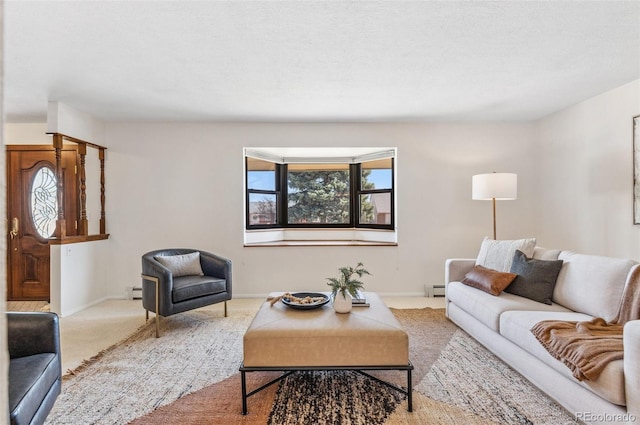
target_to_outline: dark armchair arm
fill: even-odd
[[[154,258],[154,253],[142,256],[142,285],[143,289],[142,294],[143,302],[143,306],[147,309],[156,313],[163,314],[170,310],[171,296],[171,292],[173,289],[173,276],[171,271]],[[155,302],[155,282],[144,277],[145,276],[150,276],[158,278],[159,295],[158,293],[159,311],[156,311]]]
[[[47,353],[53,353],[60,354],[60,344],[59,321],[58,317],[55,313],[39,312],[7,312],[8,349],[9,349],[10,358],[24,357],[36,354]]]
[[[163,284],[171,285],[173,276],[170,270],[159,262],[151,255],[146,255],[142,257],[142,273],[146,275],[158,277]],[[170,285],[168,289],[169,291],[172,289]]]
[[[208,252],[200,251],[200,260],[204,275],[220,278],[224,278],[226,281],[226,290],[231,296],[232,292],[232,264],[231,260],[222,257]]]

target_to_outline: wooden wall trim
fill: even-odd
[[[72,236],[68,236],[62,239],[50,239],[49,242],[50,245],[59,245],[77,243],[93,241],[104,240],[108,239],[110,235],[108,234],[99,234],[97,235],[86,235]]]

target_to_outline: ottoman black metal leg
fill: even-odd
[[[241,377],[242,397],[242,414],[245,415],[247,414],[247,399],[246,384],[246,380],[245,371],[241,371]]]
[[[412,412],[413,411],[412,404],[412,369],[408,369],[407,372],[408,373],[407,380],[407,385],[408,405],[408,412]]]

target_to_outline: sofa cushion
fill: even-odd
[[[558,249],[552,249],[536,246],[534,249],[533,258],[543,260],[557,260],[559,255],[562,251]]]
[[[200,251],[181,255],[166,255],[153,257],[159,262],[170,270],[172,273],[173,278],[184,276],[201,276],[205,273],[203,273],[200,261]]]
[[[481,245],[479,253],[476,260],[476,265],[480,265],[487,268],[503,272],[510,272],[513,256],[516,250],[521,250],[530,258],[533,254],[537,239],[533,238],[516,240],[493,240],[485,237]]]
[[[537,323],[544,320],[589,321],[592,317],[585,314],[573,312],[525,311],[509,311],[500,316],[500,334],[521,348],[537,358],[564,376],[585,387],[614,404],[625,405],[625,386],[623,364],[623,360],[617,360],[608,364],[596,381],[578,381],[573,378],[571,370],[560,361],[553,358],[531,332],[531,328]]]
[[[630,260],[600,256],[580,254],[564,251],[558,256],[564,263],[557,280],[553,296],[553,301],[577,312],[581,312],[596,317],[600,317],[608,321],[614,320],[617,315],[622,294],[628,273],[635,262]]]
[[[567,309],[557,304],[550,305],[542,304],[526,298],[502,292],[499,296],[494,296],[482,291],[459,282],[450,282],[446,288],[446,292],[447,300],[455,304],[460,308],[470,314],[492,330],[499,332],[500,316],[503,312],[513,310],[532,310],[555,311],[570,311]]]
[[[556,283],[557,278],[563,263],[563,260],[543,260],[528,258],[521,250],[516,250],[511,268],[511,272],[517,275],[511,284],[505,288],[505,292],[520,296],[542,303],[550,305]]]
[[[173,279],[173,285],[172,298],[174,303],[209,295],[217,294],[226,291],[226,280],[208,276],[185,276]]]
[[[59,367],[54,353],[42,353],[24,357],[10,359],[9,368],[9,407],[12,423],[21,424],[29,424],[52,387],[59,378]]]
[[[506,287],[510,285],[517,276],[516,274],[512,273],[501,272],[476,265],[473,269],[466,274],[461,282],[467,285],[476,288],[495,296],[499,295]]]

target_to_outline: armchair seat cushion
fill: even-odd
[[[11,359],[9,367],[9,404],[12,423],[18,424],[27,423],[35,416],[51,389],[56,386],[59,379],[59,365],[57,361],[57,355],[53,353],[41,353],[23,357]]]
[[[209,295],[221,293],[226,291],[226,280],[208,276],[195,276],[184,276],[173,279],[172,301],[176,303]]]

